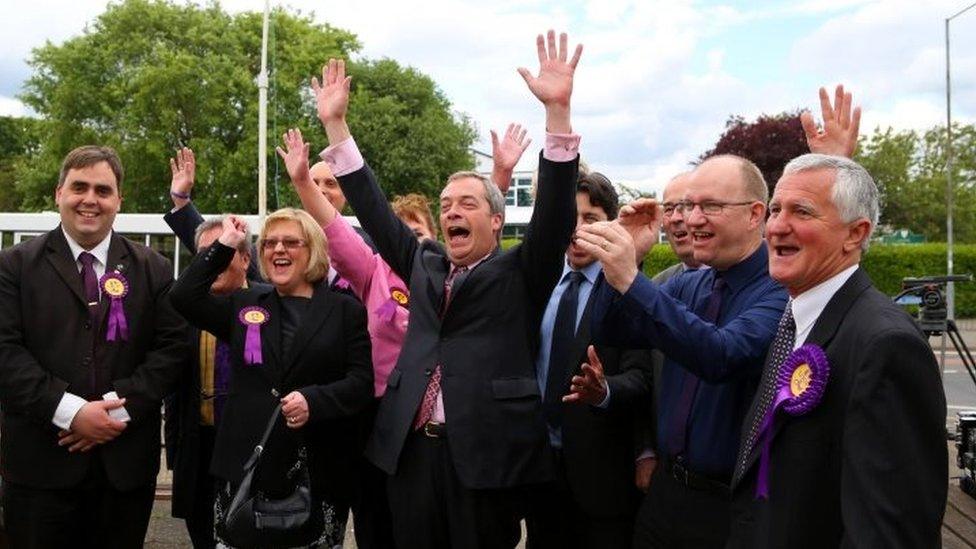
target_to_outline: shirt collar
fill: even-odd
[[[842,287],[858,268],[857,263],[822,282],[792,299],[792,308],[797,334],[805,333],[817,319],[835,293]]]
[[[578,270],[590,284],[595,285],[597,278],[602,270],[602,265],[597,260]],[[567,274],[575,270],[569,265],[568,260],[564,262],[563,271],[559,280],[561,282],[565,279]]]
[[[744,286],[759,273],[764,272],[768,272],[768,250],[764,239],[755,251],[745,259],[734,265],[725,271],[721,271],[721,275],[731,290],[737,290]]]
[[[488,258],[494,253],[494,249],[492,251],[473,263],[467,266],[467,270],[472,270]],[[453,274],[455,270],[461,267],[450,262],[449,275]]]
[[[107,265],[107,258],[109,246],[111,241],[112,231],[100,242],[90,250],[86,250],[69,235],[62,225],[61,228],[65,237],[74,260],[77,261],[81,253],[86,251],[93,255],[103,266]]]

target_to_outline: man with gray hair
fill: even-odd
[[[922,333],[909,316],[875,288],[859,264],[879,217],[878,190],[871,176],[856,162],[837,156],[809,154],[790,161],[774,191],[767,228],[770,275],[787,289],[791,298],[778,327],[755,399],[746,418],[733,480],[733,517],[729,547],[755,548],[896,547],[938,547],[946,497],[947,453],[945,442],[945,399],[935,359]]]

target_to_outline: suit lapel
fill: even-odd
[[[86,310],[88,306],[82,286],[81,274],[60,226],[47,234],[47,259],[55,270]]]
[[[831,298],[815,322],[804,344],[814,344],[825,349],[836,334],[838,329],[853,304],[860,295],[871,286],[871,281],[860,266]],[[748,472],[760,455],[763,446],[757,440],[746,459],[746,466],[742,471]],[[792,416],[784,415],[779,415],[773,423],[773,440]],[[751,425],[757,411],[758,395],[763,387],[759,387],[743,426]],[[742,479],[736,478],[733,483],[733,487]],[[768,366],[768,362],[764,367],[764,371]],[[748,434],[744,432],[743,438]]]
[[[268,292],[258,297],[257,304],[267,310],[269,314],[269,318],[266,324],[262,326],[260,330],[261,334],[263,366],[269,374],[277,376],[283,367],[280,351],[281,309],[276,290],[272,287]]]
[[[309,342],[321,328],[326,319],[330,316],[335,304],[332,293],[326,284],[321,283],[316,286],[311,300],[293,338],[289,352],[282,364],[282,379],[286,378],[288,374],[294,367]]]
[[[422,253],[422,259],[427,276],[427,294],[429,301],[435,313],[440,313],[444,291],[444,285],[449,267],[449,262],[446,256],[431,250],[424,250]]]

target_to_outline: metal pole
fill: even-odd
[[[945,23],[946,79],[946,108],[947,124],[946,133],[947,137],[946,150],[946,194],[947,216],[946,220],[947,238],[947,275],[953,275],[954,247],[953,213],[953,142],[951,120],[951,83],[950,60],[950,22],[952,18],[946,18]],[[947,310],[949,319],[954,319],[954,283],[950,281],[947,285]]]
[[[258,170],[258,213],[259,219],[262,224],[267,214],[267,103],[268,84],[267,63],[267,50],[269,26],[270,0],[266,0],[263,21],[261,56],[261,71],[258,76],[259,100]]]

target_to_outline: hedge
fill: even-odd
[[[946,243],[908,244],[885,244],[873,243],[861,262],[877,288],[885,294],[893,296],[901,290],[902,278],[941,275],[946,274]],[[955,284],[956,318],[976,318],[976,282],[965,282]],[[650,276],[675,263],[677,259],[668,245],[659,245],[654,247],[644,262],[644,272]],[[956,244],[954,248],[954,273],[972,273],[976,276],[976,244]],[[518,239],[505,239],[502,244],[506,248],[518,243]]]

